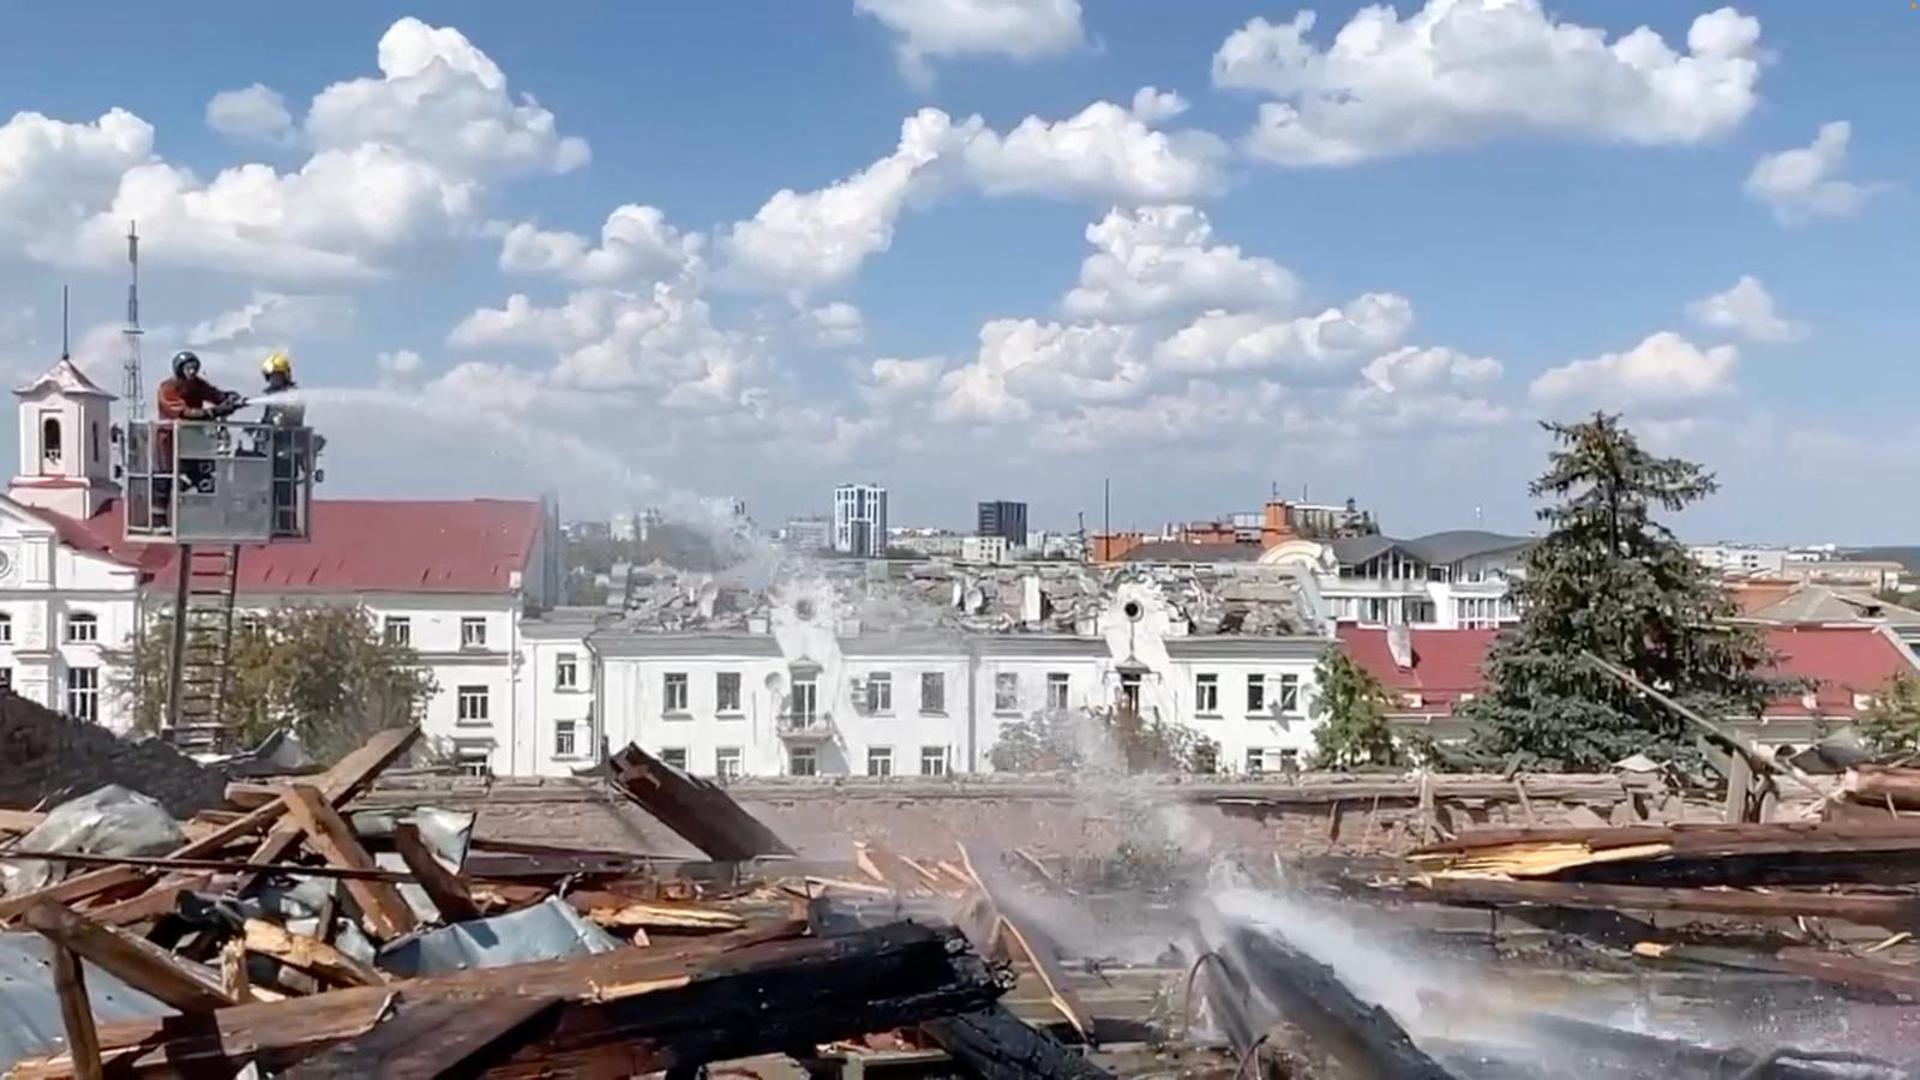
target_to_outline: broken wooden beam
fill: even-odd
[[[23,918],[26,925],[49,939],[56,947],[72,951],[135,988],[182,1012],[204,1012],[235,1004],[214,975],[148,941],[96,921],[51,901],[40,901],[28,909]]]
[[[658,820],[714,860],[743,861],[765,856],[791,856],[796,854],[765,825],[742,808],[720,787],[665,765],[631,743],[608,760],[607,767],[612,784]]]
[[[1678,888],[1551,881],[1518,881],[1478,878],[1433,878],[1417,881],[1413,896],[1425,894],[1446,903],[1493,907],[1531,905],[1603,911],[1675,911],[1746,917],[1821,917],[1895,929],[1920,926],[1920,897],[1805,892]]]
[[[409,750],[420,735],[420,728],[416,725],[382,731],[348,754],[319,777],[315,785],[334,808],[344,805],[370,786],[380,773]],[[280,821],[255,850],[248,861],[260,865],[274,864],[299,843],[303,830],[299,823]],[[271,814],[277,819],[287,805],[283,791],[282,798],[262,806],[248,815]],[[238,887],[241,892],[249,891],[257,881],[256,875],[243,878]]]
[[[961,864],[991,906],[1004,933],[1004,942],[1017,959],[1024,956],[1047,990],[1051,999],[1062,1015],[1088,1045],[1097,1045],[1093,1018],[1073,989],[1059,961],[1057,946],[1040,928],[1004,902],[986,876],[981,874],[967,847],[957,843]]]
[[[463,879],[439,862],[422,837],[417,826],[411,822],[401,822],[395,826],[391,839],[394,848],[414,875],[443,921],[447,923],[463,922],[482,917]]]
[[[1873,807],[1920,810],[1920,768],[1878,765],[1859,765],[1848,769],[1842,778],[1839,790],[1847,800]]]
[[[284,794],[289,817],[300,825],[307,841],[329,864],[357,870],[378,869],[352,829],[317,788],[303,784],[294,784]],[[397,887],[389,883],[350,878],[344,882],[374,937],[383,941],[391,941],[417,928],[417,921]]]
[[[744,928],[746,919],[734,912],[691,905],[648,902],[597,890],[577,890],[566,895],[567,902],[591,921],[605,928],[634,929],[687,934],[727,932]]]
[[[766,1052],[920,1022],[987,1006],[1003,992],[994,975],[954,930],[901,922],[834,937],[779,940],[735,948],[748,934],[703,938],[676,950],[635,949],[401,981],[386,986],[340,990],[273,1005],[246,1004],[198,1017],[143,1018],[100,1026],[103,1053],[117,1075],[235,1071],[254,1061],[264,1070],[282,1070],[330,1046],[374,1031],[395,993],[402,1002],[453,1001],[501,994],[562,999],[567,1005],[552,1035],[526,1048],[527,1058],[495,1068],[493,1075],[549,1075],[576,1061],[617,1062],[628,1075]],[[71,1059],[61,1054],[20,1062],[14,1075],[21,1079],[73,1076]]]
[[[926,1022],[919,1027],[951,1057],[965,1067],[967,1075],[984,1080],[1047,1080],[1054,1077],[1069,1080],[1111,1080],[1112,1074],[1042,1030],[1030,1026],[998,1003],[985,1009]]]
[[[295,933],[265,920],[250,918],[245,920],[242,939],[246,950],[264,955],[318,977],[328,983],[341,986],[377,986],[387,982],[386,976],[370,965],[345,954],[329,944],[311,936]]]
[[[81,1080],[101,1080],[104,1075],[98,1035],[85,981],[81,956],[58,942],[51,944],[53,981],[60,1008],[70,1056],[74,1064],[74,1075]]]
[[[356,1080],[363,1077],[379,1077],[383,1080],[432,1080],[437,1077],[477,1075],[550,1026],[562,1003],[554,997],[502,995],[473,1000],[431,1000],[415,1003],[400,999],[394,1011],[363,1035],[339,1043],[293,1066],[283,1074],[285,1080]]]

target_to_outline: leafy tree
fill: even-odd
[[[1905,762],[1920,758],[1920,679],[1904,674],[1895,674],[1873,699],[1873,703],[1857,721],[1856,726],[1861,739],[1879,755]]]
[[[1677,700],[1709,715],[1755,715],[1780,688],[1761,673],[1771,658],[1757,630],[1729,622],[1735,606],[1653,512],[1678,512],[1717,490],[1713,476],[1696,463],[1648,454],[1614,415],[1598,413],[1577,425],[1543,424],[1555,441],[1546,472],[1529,486],[1532,496],[1554,500],[1537,513],[1548,533],[1525,557],[1525,575],[1513,588],[1522,616],[1517,630],[1497,641],[1487,661],[1489,692],[1466,705],[1464,715],[1476,724],[1472,749],[1503,758],[1517,757],[1547,767],[1596,769],[1639,750],[1659,759],[1691,756],[1693,743],[1685,721],[1583,660],[1586,651],[1610,661]]]
[[[1346,769],[1365,765],[1394,766],[1407,764],[1409,756],[1396,741],[1388,720],[1390,695],[1378,679],[1341,649],[1328,649],[1318,664],[1315,676],[1320,690],[1310,712],[1317,721],[1315,767]]]
[[[988,757],[996,770],[1007,772],[1077,771],[1091,767],[1122,770],[1130,774],[1153,772],[1215,772],[1220,748],[1216,742],[1181,724],[1146,718],[1126,709],[1092,711],[1055,709],[1038,712],[1028,718],[1005,725]]]
[[[236,613],[229,688],[223,713],[244,746],[283,726],[290,726],[314,756],[331,761],[378,731],[412,722],[436,685],[411,648],[385,641],[364,607],[285,606],[263,614]],[[166,715],[172,616],[164,615],[151,621],[139,643],[133,673],[118,690],[131,704],[139,731],[157,731]]]

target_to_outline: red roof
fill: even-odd
[[[537,502],[500,500],[429,501],[314,500],[309,540],[242,547],[237,586],[241,593],[344,592],[500,593],[516,589],[513,575],[536,572],[530,563],[540,531],[541,511]],[[173,545],[132,543],[124,539],[120,502],[116,500],[84,523],[42,511],[66,543],[80,550],[106,555],[164,581],[173,579],[177,550]]]
[[[1814,704],[1811,710],[1801,695],[1788,695],[1767,706],[1768,715],[1853,715],[1855,694],[1877,694],[1896,673],[1919,674],[1906,649],[1883,628],[1875,625],[1800,625],[1768,627],[1767,643],[1781,658],[1771,674],[1805,680],[1813,684]],[[1478,693],[1483,686],[1482,664],[1498,632],[1490,630],[1412,630],[1414,665],[1406,670],[1394,664],[1384,629],[1341,626],[1338,633],[1349,656],[1375,675],[1394,695],[1420,694],[1422,712],[1450,711],[1463,693]]]
[[[1374,675],[1397,699],[1409,694],[1419,694],[1422,712],[1449,712],[1462,695],[1479,692],[1485,682],[1481,667],[1498,631],[1490,629],[1443,630],[1437,629],[1411,629],[1413,666],[1401,669],[1394,661],[1385,629],[1342,625],[1337,632],[1349,656]]]
[[[1877,694],[1895,674],[1917,674],[1908,652],[1882,627],[1871,625],[1798,625],[1767,628],[1768,645],[1781,657],[1774,673],[1813,681],[1816,712],[1825,715],[1854,714],[1854,694]],[[1800,697],[1788,697],[1767,706],[1768,714],[1802,714],[1809,710]]]

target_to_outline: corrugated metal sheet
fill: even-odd
[[[604,953],[623,947],[622,943],[579,915],[567,902],[551,897],[541,904],[508,914],[447,926],[395,944],[381,955],[377,963],[382,969],[404,977],[498,967],[576,955]]]
[[[16,1061],[65,1049],[65,1030],[53,981],[50,944],[37,933],[0,932],[0,1073],[5,1073]],[[171,1015],[176,1011],[90,964],[84,964],[84,976],[94,1015],[98,1023]]]

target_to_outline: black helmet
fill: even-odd
[[[171,364],[172,373],[176,378],[183,377],[183,367],[190,362],[197,366],[201,366],[201,361],[194,352],[187,350],[182,350],[173,357]]]

